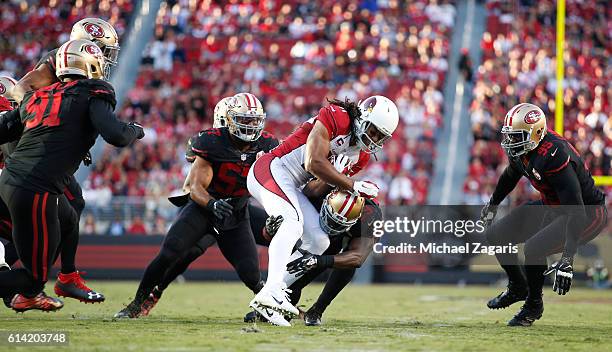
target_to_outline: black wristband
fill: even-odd
[[[333,267],[334,263],[334,256],[332,255],[323,255],[319,257],[320,268],[329,268]]]

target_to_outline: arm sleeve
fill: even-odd
[[[514,169],[511,165],[508,165],[500,177],[497,184],[493,194],[490,200],[490,204],[495,205],[499,205],[505,198],[515,187],[518,182],[522,176],[519,172]]]
[[[128,145],[134,141],[138,136],[138,132],[137,128],[121,121],[117,119],[113,112],[113,109],[111,105],[108,101],[101,99],[94,98],[90,99],[89,110],[90,118],[93,125],[107,143],[111,144],[118,147],[123,147]]]
[[[565,246],[563,256],[573,257],[576,252],[578,244],[578,237],[586,225],[588,221],[582,197],[582,193],[578,177],[573,167],[566,167],[548,178],[551,185],[556,191],[561,205],[561,210],[566,218],[565,234]]]
[[[19,111],[20,110],[16,109],[11,111],[0,113],[0,144],[11,142],[19,139],[24,130],[24,126],[21,121]]]

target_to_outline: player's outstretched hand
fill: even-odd
[[[207,203],[207,208],[220,220],[224,219],[224,218],[232,215],[233,206],[227,202],[228,201],[224,199],[220,199],[216,200],[212,199]]]
[[[552,264],[548,270],[544,272],[544,276],[554,273],[555,277],[554,276],[553,290],[560,295],[565,295],[570,289],[572,281],[573,275],[573,259],[568,257],[562,257],[559,261]]]
[[[482,208],[481,212],[480,219],[484,224],[485,227],[489,227],[493,221],[497,213],[497,205],[493,205],[489,203],[488,203]]]
[[[353,190],[360,196],[370,199],[376,198],[378,194],[379,190],[378,186],[374,183],[370,181],[355,181],[353,186]]]
[[[287,269],[288,273],[296,275],[296,277],[300,277],[306,273],[311,270],[317,269],[328,268],[333,266],[333,256],[323,255],[316,255],[309,252],[298,247],[298,251],[302,254],[302,257],[296,259],[287,264]]]
[[[140,139],[144,138],[145,134],[143,127],[139,124],[135,122],[133,122],[129,123],[129,125],[134,127],[137,131],[137,138]]]

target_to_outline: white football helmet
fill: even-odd
[[[399,114],[395,103],[386,97],[377,95],[378,96],[372,96],[359,103],[359,108],[362,115],[354,120],[354,131],[359,147],[364,151],[371,154],[377,152],[382,149],[385,142],[390,139],[399,122]]]
[[[233,97],[226,97],[222,99],[215,105],[214,112],[213,128],[227,127],[227,115],[228,111],[232,105]]]
[[[250,93],[238,93],[232,97],[227,114],[227,124],[230,133],[240,139],[247,142],[251,142],[256,140],[260,137],[265,125],[266,114],[261,103],[257,97]]]
[[[6,76],[0,76],[0,96],[5,97],[10,103],[13,108],[17,108],[17,105],[16,101],[7,93],[9,92],[16,86],[17,82],[17,81],[10,77]]]

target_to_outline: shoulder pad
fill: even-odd
[[[107,101],[112,105],[113,109],[115,108],[116,104],[115,92],[113,86],[108,82],[102,80],[96,79],[84,79],[79,81],[79,85],[87,88],[91,99],[92,97],[103,99]]]
[[[192,137],[191,150],[194,156],[198,156],[207,159],[210,153],[214,153],[214,149],[219,145],[219,141],[222,136],[221,130],[217,128],[213,128],[201,131],[197,136]]]
[[[261,140],[262,149],[268,152],[279,145],[279,142],[277,138],[272,134],[266,131],[263,131],[261,137],[260,136]]]
[[[536,150],[536,159],[533,164],[533,166],[538,172],[549,175],[554,174],[564,169],[570,163],[570,156],[563,145],[554,141],[543,140]]]

